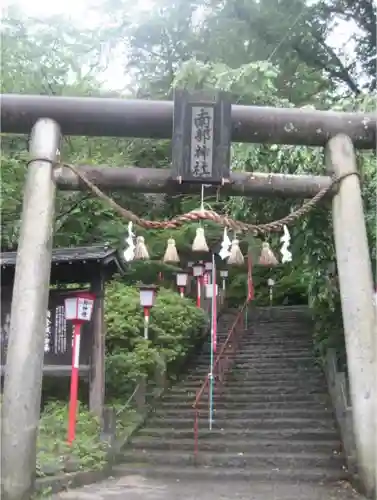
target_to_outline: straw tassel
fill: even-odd
[[[200,227],[196,229],[196,235],[192,245],[192,251],[195,252],[209,252],[209,248],[206,241],[204,230],[204,228]]]
[[[270,247],[269,243],[265,242],[262,245],[262,249],[261,254],[259,260],[259,264],[268,267],[272,267],[278,265],[278,261]]]
[[[136,239],[135,253],[134,256],[135,260],[148,260],[149,258],[149,254],[147,248],[145,244],[145,240],[143,236],[138,236]]]
[[[238,239],[234,239],[231,244],[230,254],[227,263],[230,265],[243,265],[244,263],[244,257],[240,249],[239,245],[239,241]]]
[[[175,239],[171,238],[167,240],[167,247],[164,256],[163,261],[166,263],[179,263],[180,260],[176,247]]]

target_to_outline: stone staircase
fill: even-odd
[[[167,475],[176,479],[207,479],[211,478],[240,479],[259,481],[276,480],[322,482],[345,479],[346,475],[339,437],[332,412],[324,376],[320,368],[316,365],[312,354],[310,329],[305,308],[260,308],[253,311],[253,327],[244,333],[232,369],[222,390],[215,389],[215,416],[212,432],[208,427],[208,399],[205,393],[200,405],[199,436],[199,453],[195,459],[193,434],[194,412],[192,405],[196,393],[208,372],[209,358],[208,348],[203,350],[185,379],[170,389],[148,420],[147,425],[137,433],[122,454],[123,468],[125,473],[159,476]],[[236,316],[234,311],[223,317],[220,323],[220,341],[224,341],[230,325]]]

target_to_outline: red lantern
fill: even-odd
[[[180,295],[183,299],[184,295],[184,291],[187,285],[188,281],[188,272],[181,271],[176,274],[176,283],[178,288],[180,292]]]
[[[150,309],[153,307],[157,291],[157,287],[154,285],[139,285],[139,294],[140,304],[143,308],[144,312],[144,338],[148,341],[149,318],[150,314]]]
[[[72,321],[74,325],[72,352],[71,384],[70,389],[69,413],[68,430],[68,443],[71,445],[75,438],[77,406],[79,375],[79,362],[80,352],[81,330],[82,324],[91,320],[94,307],[95,296],[87,292],[79,292],[65,299],[65,318]]]

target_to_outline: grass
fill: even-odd
[[[106,465],[107,445],[100,440],[100,422],[85,406],[80,404],[77,417],[76,436],[75,442],[70,447],[67,442],[67,422],[68,408],[66,403],[58,402],[50,402],[45,407],[40,420],[37,448],[37,476],[41,477],[80,470],[99,469]]]

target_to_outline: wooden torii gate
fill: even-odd
[[[59,164],[58,152],[62,134],[70,135],[167,138],[172,138],[173,121],[183,117],[172,102],[111,99],[9,95],[1,95],[2,133],[31,134],[29,167],[26,180],[12,304],[10,334],[4,390],[2,436],[2,488],[5,500],[24,500],[31,497],[35,473],[36,445],[39,418],[43,363],[45,315],[48,299],[55,197],[56,187],[71,190],[85,189],[84,185],[75,173]],[[366,491],[372,492],[375,486],[376,454],[376,386],[375,311],[372,300],[373,282],[360,187],[354,148],[373,149],[376,143],[376,114],[338,112],[225,105],[219,113],[215,112],[220,137],[214,146],[223,160],[227,139],[242,142],[307,145],[324,147],[328,176],[229,173],[222,187],[224,193],[233,195],[289,197],[311,197],[323,188],[332,185],[332,174],[343,180],[331,189],[334,232],[345,334],[359,472]],[[182,178],[167,170],[80,166],[78,170],[100,188],[150,192],[197,192],[199,183],[218,185],[212,177],[225,174],[214,170],[209,177],[197,179],[198,183],[182,182]],[[173,138],[173,150],[180,151],[182,162],[187,161],[181,136],[176,134]],[[220,162],[220,171],[224,166],[224,161]],[[186,94],[182,101],[191,99]]]

